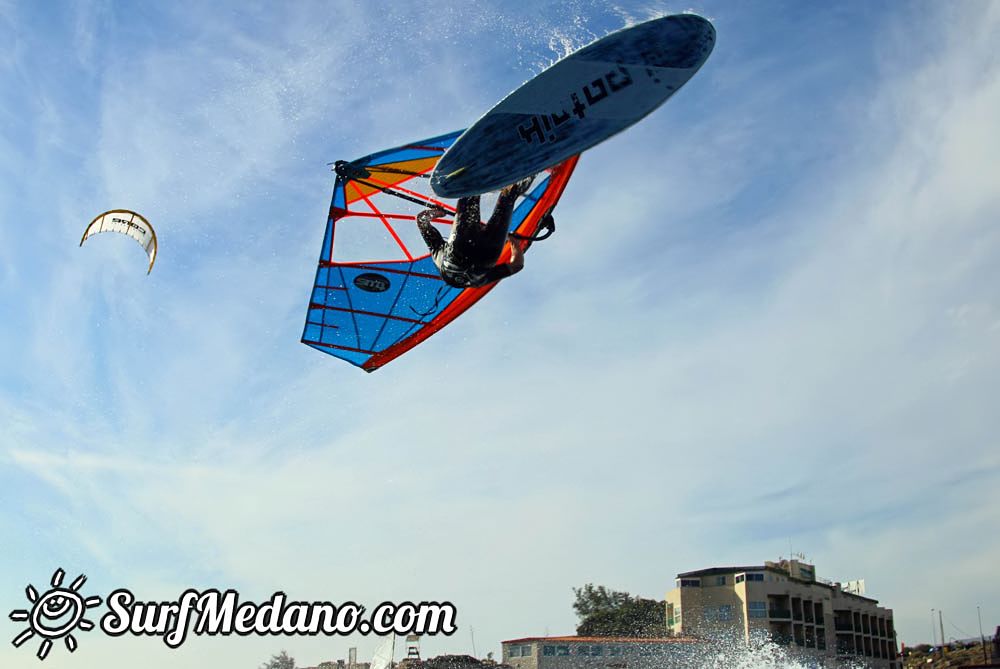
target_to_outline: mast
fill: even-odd
[[[981,640],[981,645],[983,653],[983,663],[985,664],[989,661],[987,655],[985,640],[982,628],[981,615],[980,607],[977,603],[977,615],[979,622],[979,628]]]

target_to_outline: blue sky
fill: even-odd
[[[279,588],[305,600],[451,600],[459,608],[459,634],[425,641],[425,653],[471,652],[470,625],[481,655],[508,638],[574,630],[571,588],[590,581],[661,599],[677,572],[715,565],[754,563],[800,550],[831,580],[866,578],[870,594],[893,608],[901,641],[929,641],[931,607],[945,611],[947,635],[976,634],[976,604],[990,628],[1000,622],[999,586],[1000,460],[997,449],[1000,354],[1000,185],[997,181],[1000,7],[994,3],[536,3],[35,3],[0,1],[0,340],[0,604],[18,609],[26,582],[42,585],[56,567],[88,575],[91,595],[127,585],[146,599],[172,599],[187,587],[233,587],[262,600]],[[557,212],[559,232],[529,255],[527,267],[446,330],[373,376],[298,344],[333,182],[327,163],[466,126],[504,95],[559,56],[631,21],[690,8],[716,22],[718,46],[705,67],[671,102],[634,128],[585,154]],[[304,665],[373,649],[374,639],[193,639],[177,652],[154,640],[109,640],[91,632],[73,657],[57,648],[44,666],[252,666],[284,646]],[[157,227],[161,257],[148,277],[141,250],[129,238],[77,241],[92,216],[117,206],[140,210]],[[1,643],[2,666],[37,664],[31,654]],[[3,618],[0,634],[11,640],[21,627]]]

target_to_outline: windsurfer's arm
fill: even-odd
[[[504,264],[493,267],[486,275],[486,282],[489,283],[503,279],[519,272],[524,267],[524,257],[519,245],[512,240],[511,245],[511,257],[509,262]]]
[[[418,213],[416,219],[417,225],[426,244],[432,254],[436,252],[446,244],[441,234],[431,223],[434,218],[445,213],[443,209],[431,208],[422,211]]]
[[[523,269],[524,263],[524,256],[519,244],[515,241],[511,239],[511,258],[507,265],[511,269],[510,274],[512,275]]]

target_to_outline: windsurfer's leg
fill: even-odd
[[[481,265],[488,265],[496,263],[502,252],[508,236],[512,214],[518,198],[528,191],[533,180],[534,175],[510,185],[500,191],[496,205],[490,218],[483,230],[475,252],[475,261]]]
[[[507,239],[510,217],[509,212],[505,220],[495,220],[492,216],[490,223],[482,233],[477,250],[477,262],[481,265],[488,265],[495,264],[502,252]]]
[[[455,218],[449,240],[453,244],[457,241],[462,242],[476,238],[481,228],[480,197],[476,195],[459,199],[456,206]]]
[[[525,191],[527,187],[522,187],[523,182],[519,182],[501,190],[494,210],[483,232],[483,251],[488,255],[495,253],[494,262],[501,252],[508,234],[513,210],[519,196]]]
[[[497,235],[496,228],[502,229],[505,236],[510,223],[511,216],[518,197],[526,193],[529,189],[535,177],[534,175],[507,186],[500,191],[496,205],[492,215],[486,226],[487,232],[492,238]]]
[[[502,211],[500,217],[494,213],[489,222],[476,237],[474,246],[467,252],[472,263],[478,266],[489,266],[496,263],[502,252],[507,239],[510,216],[510,210],[508,209],[505,216]]]

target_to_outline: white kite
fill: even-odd
[[[120,209],[105,212],[97,216],[87,227],[80,242],[81,246],[91,236],[104,232],[115,232],[129,236],[139,242],[147,253],[149,260],[147,275],[151,270],[156,259],[157,247],[156,235],[151,225],[143,216],[133,211]]]

